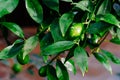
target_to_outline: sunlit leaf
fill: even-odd
[[[120,28],[120,21],[118,21],[118,19],[113,15],[109,13],[108,14],[102,15],[100,15],[96,16],[96,21],[103,21],[110,24],[114,25]]]
[[[108,59],[110,59],[113,63],[120,64],[120,58],[119,58],[110,52],[102,49],[101,51],[104,55],[108,57]]]
[[[40,24],[42,22],[43,18],[43,11],[42,7],[39,2],[38,0],[25,0],[26,8],[31,18],[36,22]]]
[[[6,59],[14,57],[16,55],[22,50],[24,42],[22,41],[24,40],[16,40],[13,44],[3,49],[0,53],[0,59]]]
[[[66,36],[65,35],[69,27],[73,21],[74,17],[74,14],[69,12],[70,13],[64,13],[60,18],[59,22],[60,28],[62,35],[62,36]]]
[[[94,53],[95,58],[107,69],[110,73],[112,73],[112,69],[110,64],[107,58],[107,57],[102,54],[98,53]]]
[[[5,15],[11,13],[17,6],[19,2],[19,0],[0,0],[0,18]]]
[[[38,42],[38,37],[39,36],[36,35],[32,36],[25,41],[23,49],[23,58],[27,55],[37,46]]]
[[[86,52],[83,48],[78,46],[78,47],[75,48],[74,52],[74,56],[76,64],[78,65],[81,71],[83,76],[84,76],[85,73],[88,69],[88,57]]]
[[[10,22],[1,22],[0,24],[7,28],[8,29],[16,35],[22,38],[24,38],[24,34],[23,31],[20,27],[20,26],[14,23]]]
[[[60,42],[56,42],[50,45],[43,49],[41,53],[44,55],[52,55],[57,54],[62,51],[67,50],[73,47],[74,43],[75,42],[69,41],[58,41]]]
[[[61,0],[67,2],[72,2],[72,0]]]
[[[110,12],[111,10],[112,5],[111,7],[111,1],[107,0],[104,0],[100,6],[98,10],[97,15],[99,14],[103,14],[103,15]]]

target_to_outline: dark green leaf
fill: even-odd
[[[17,6],[19,2],[19,0],[0,0],[0,18],[5,15],[11,13]]]
[[[1,22],[1,26],[2,25],[8,29],[16,35],[22,38],[24,38],[24,34],[22,30],[19,25],[15,24],[16,23],[6,22]]]
[[[62,62],[58,60],[57,59],[56,66],[57,75],[59,79],[60,80],[69,80],[69,75],[66,68]]]
[[[54,40],[54,42],[60,41],[65,39],[63,38],[61,33],[60,30],[59,26],[58,19],[55,19],[50,26],[50,30],[53,38]]]
[[[12,44],[14,45],[11,45],[3,49],[0,53],[0,59],[6,59],[14,57],[16,55],[22,50],[23,46],[23,40],[17,40]]]
[[[41,51],[43,49],[49,45],[53,43],[53,39],[50,37],[52,37],[50,32],[48,32],[40,41],[40,45]]]
[[[64,13],[60,18],[59,23],[61,32],[63,37],[64,37],[69,27],[73,21],[74,17],[74,14],[70,12],[68,13]]]
[[[104,0],[100,6],[98,10],[97,15],[99,14],[103,14],[103,15],[110,12],[111,10],[111,1],[107,0]]]
[[[112,27],[107,24],[103,22],[97,22],[95,23],[91,23],[87,30],[87,32],[89,32],[91,34],[100,34],[101,32],[105,32],[106,31],[110,28]]]
[[[43,1],[45,5],[51,9],[55,10],[55,11],[59,12],[59,0],[41,0]]]
[[[78,1],[80,2],[76,3],[75,7],[82,9],[80,10],[91,12],[91,8],[89,8],[93,6],[92,5],[90,1],[91,0],[84,0],[82,1]]]
[[[98,53],[94,53],[95,58],[108,70],[108,72],[109,70],[111,74],[112,73],[112,69],[110,64],[107,58],[107,57],[102,54]]]
[[[71,41],[58,41],[60,42],[56,42],[48,46],[42,50],[42,54],[45,55],[49,55],[58,54],[58,53],[63,51],[66,50],[67,50],[73,47],[75,43]]]
[[[57,77],[55,68],[53,66],[49,65],[47,67],[47,76],[48,80],[59,80]]]
[[[27,55],[37,46],[38,42],[38,36],[36,35],[34,36],[33,36],[27,39],[24,44],[23,51],[23,58]]]
[[[74,56],[76,64],[78,65],[81,71],[83,76],[84,76],[85,73],[88,69],[88,57],[86,51],[81,47],[79,46],[75,48],[74,52]]]
[[[118,3],[114,3],[113,6],[113,8],[119,17],[120,17],[120,5]]]
[[[102,15],[100,15],[96,16],[96,21],[103,21],[110,24],[114,25],[120,28],[120,23],[115,16],[109,13],[108,14]]]
[[[120,39],[116,37],[110,40],[111,43],[112,41],[112,43],[120,45]]]
[[[108,57],[108,59],[110,59],[113,63],[120,64],[120,58],[117,57],[110,52],[109,52],[105,50],[101,50],[101,51],[104,55]]]
[[[40,24],[42,22],[43,18],[43,10],[41,5],[40,5],[38,0],[25,0],[26,8],[29,14],[33,20]]]

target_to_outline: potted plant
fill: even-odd
[[[35,48],[37,44],[40,44],[40,50],[41,48],[40,56],[42,56],[45,63],[45,65],[41,67],[40,66],[39,72],[38,72],[40,76],[47,77],[48,80],[69,80],[69,75],[68,73],[69,67],[71,67],[71,69],[74,74],[76,73],[76,69],[75,64],[79,67],[83,76],[84,76],[88,69],[88,58],[92,55],[110,72],[112,73],[112,69],[110,63],[108,62],[112,61],[113,63],[120,64],[120,59],[107,50],[102,49],[100,45],[103,43],[108,35],[109,33],[112,37],[109,41],[116,44],[120,45],[120,35],[119,37],[120,29],[120,23],[119,19],[120,15],[120,9],[119,0],[23,0],[26,10],[33,21],[38,25],[36,34],[26,39],[24,35],[24,33],[21,27],[17,24],[13,22],[8,22],[4,19],[8,17],[5,15],[11,14],[15,9],[18,6],[19,0],[1,0],[0,3],[0,17],[1,21],[0,22],[1,30],[6,29],[10,30],[12,32],[17,36],[19,37],[14,43],[10,44],[2,50],[1,49],[0,55],[0,59],[7,59],[11,58],[15,56],[16,57],[18,62],[22,65],[29,63],[29,53]],[[86,47],[90,47],[90,51],[86,51]],[[68,62],[71,66],[66,66]],[[62,58],[61,55],[65,55]]]

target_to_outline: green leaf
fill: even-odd
[[[78,1],[80,2],[76,3],[75,7],[82,9],[80,10],[91,12],[91,8],[89,8],[93,6],[92,5],[90,1],[88,0],[84,0],[82,1]]]
[[[19,0],[0,0],[0,18],[7,14],[11,13],[17,6],[19,2]]]
[[[117,36],[120,40],[120,28],[117,28]]]
[[[48,65],[47,68],[47,76],[48,80],[59,80],[57,77],[55,68],[51,65]]]
[[[24,44],[23,40],[16,40],[13,44],[3,49],[0,53],[0,59],[6,59],[11,58],[18,54],[22,49],[23,47],[23,42]]]
[[[118,3],[114,3],[113,6],[113,8],[119,17],[120,17],[120,5]]]
[[[66,60],[65,65],[67,69],[75,74],[76,74],[77,71],[73,60],[71,59],[67,60],[67,62]],[[64,59],[64,61],[65,61],[65,60]]]
[[[57,11],[58,13],[59,11],[59,0],[42,0],[46,6],[53,10]]]
[[[104,0],[100,6],[98,10],[97,15],[99,14],[103,14],[103,15],[110,12],[111,10],[111,1],[107,0]]]
[[[120,45],[120,39],[117,37],[114,38],[109,41],[112,42],[112,43]]]
[[[63,51],[66,50],[67,50],[73,47],[75,43],[71,41],[58,41],[60,42],[56,42],[48,46],[42,50],[42,54],[45,55],[49,55],[58,54],[58,53]]]
[[[32,36],[25,41],[23,49],[23,58],[27,55],[37,46],[38,42],[38,37],[39,36],[36,35]]]
[[[108,72],[109,70],[111,74],[112,73],[112,69],[110,64],[107,58],[107,57],[102,54],[98,53],[94,53],[95,58],[108,70]]]
[[[108,57],[108,59],[110,59],[113,63],[120,64],[120,58],[117,57],[110,52],[107,51],[102,49],[101,51],[104,55]]]
[[[78,65],[81,71],[83,76],[84,76],[85,73],[88,69],[88,57],[86,51],[81,47],[79,46],[75,48],[74,52],[74,56],[76,64]]]
[[[36,22],[40,24],[42,22],[43,18],[43,10],[41,5],[40,5],[38,0],[25,0],[26,8],[31,18]]]
[[[68,2],[74,2],[71,0],[63,0],[61,1]]]
[[[60,80],[69,80],[69,75],[67,70],[63,63],[61,61],[57,60],[56,64],[56,68],[57,76],[59,79]]]
[[[96,21],[103,21],[110,24],[114,25],[120,28],[120,23],[115,16],[109,13],[108,14],[102,15],[97,15],[96,17]]]
[[[108,29],[112,27],[107,24],[103,22],[97,22],[95,23],[91,23],[87,30],[87,32],[89,32],[91,34],[100,34],[102,32],[106,32],[104,31],[110,30]]]
[[[73,21],[74,17],[74,14],[70,12],[68,13],[64,13],[60,18],[59,23],[61,32],[63,37],[64,37],[69,27]]]
[[[0,24],[7,28],[8,29],[16,35],[22,38],[24,38],[24,32],[23,31],[20,27],[20,26],[14,23],[8,22],[1,22]]]
[[[54,42],[60,41],[65,39],[63,38],[61,33],[60,30],[58,21],[60,20],[56,19],[55,19],[50,26],[50,29],[52,36],[54,40]]]
[[[48,32],[40,41],[40,45],[41,51],[43,49],[49,45],[53,43],[53,39],[50,37],[52,37],[50,32]]]

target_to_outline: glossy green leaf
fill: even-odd
[[[74,17],[74,14],[70,12],[68,13],[64,13],[60,18],[59,23],[61,32],[63,37],[64,37],[69,27],[73,21]]]
[[[110,12],[111,10],[112,5],[111,7],[111,1],[107,0],[104,0],[100,6],[98,10],[97,15],[100,14],[104,15],[105,14]]]
[[[73,47],[75,43],[71,41],[58,41],[60,42],[56,42],[48,46],[42,50],[42,54],[45,55],[49,55],[58,54],[58,53],[63,51],[66,50],[67,50]]]
[[[109,41],[112,42],[112,43],[120,45],[120,39],[117,37],[114,38]]]
[[[67,70],[63,63],[61,61],[57,60],[56,64],[56,68],[57,76],[59,80],[69,80],[69,75]]]
[[[74,2],[71,0],[63,0],[61,1],[68,2]]]
[[[59,11],[59,0],[42,0],[46,6],[53,10],[57,11],[58,13]]]
[[[13,44],[3,49],[0,53],[0,59],[6,59],[11,58],[18,54],[22,49],[23,47],[23,42],[24,44],[23,40],[16,40]]]
[[[1,22],[0,24],[7,28],[8,29],[16,35],[22,38],[24,38],[24,32],[23,31],[20,27],[20,26],[14,23],[8,22]]]
[[[38,0],[25,0],[26,8],[31,18],[36,22],[40,24],[42,22],[43,18],[43,11],[42,7],[39,2]]]
[[[95,58],[108,70],[108,72],[109,70],[111,74],[112,73],[112,69],[110,64],[107,58],[107,57],[102,54],[98,53],[94,53]]]
[[[47,79],[50,80],[59,80],[57,77],[55,68],[53,66],[49,65],[47,67]]]
[[[120,28],[120,21],[118,21],[116,17],[113,15],[109,13],[108,14],[102,15],[100,15],[96,16],[96,21],[103,21],[110,24],[114,25]]]
[[[17,6],[19,2],[19,0],[0,0],[0,18],[5,15],[11,13]]]
[[[108,29],[112,27],[107,24],[103,22],[97,22],[95,23],[91,23],[87,30],[88,33],[93,34],[101,34],[99,33],[104,32],[108,30],[110,30]]]
[[[75,48],[74,53],[74,58],[76,63],[79,67],[81,71],[83,76],[84,76],[85,72],[87,72],[88,68],[88,57],[86,51],[81,47],[79,46]]]
[[[80,2],[76,3],[75,7],[82,9],[80,10],[91,12],[91,7],[90,9],[91,3],[89,0],[84,0],[82,1],[78,1]]]
[[[119,17],[120,17],[120,5],[118,3],[114,3],[113,6],[113,8]]]
[[[75,74],[76,74],[77,71],[73,60],[71,59],[70,59],[66,61],[65,64],[65,65],[67,69]]]
[[[27,55],[37,46],[38,42],[38,37],[39,36],[36,35],[32,36],[25,41],[23,49],[23,58]]]
[[[105,50],[101,50],[101,51],[104,55],[108,57],[108,59],[110,59],[113,63],[120,64],[120,58],[119,58],[111,53],[111,52]]]
[[[63,38],[61,33],[60,30],[59,26],[58,19],[55,19],[50,26],[50,30],[53,38],[54,40],[54,42],[60,41],[65,39]]]

